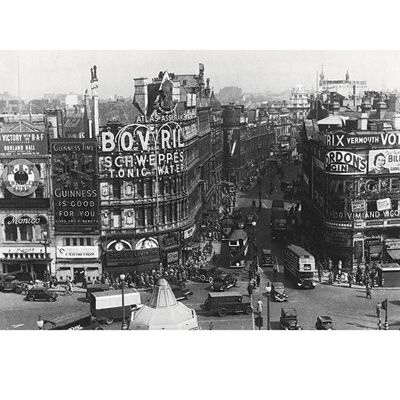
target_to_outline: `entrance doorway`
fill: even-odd
[[[34,264],[33,267],[33,272],[35,273],[36,277],[36,279],[40,280],[44,280],[45,277],[47,272],[47,268],[45,264]]]
[[[85,275],[84,272],[84,268],[82,267],[75,267],[73,268],[74,280],[75,284],[78,283],[82,282]]]

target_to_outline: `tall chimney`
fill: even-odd
[[[147,114],[148,102],[148,86],[147,78],[134,78],[134,85],[135,91],[134,98],[134,102],[136,102],[140,109],[143,113],[145,115]]]
[[[377,107],[378,119],[383,120],[386,112],[387,107],[385,102],[382,99],[377,105]]]

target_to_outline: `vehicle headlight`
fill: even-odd
[[[297,286],[301,287],[299,286],[303,285],[299,282],[297,284]]]

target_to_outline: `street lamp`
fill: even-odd
[[[271,287],[269,282],[268,282],[266,287],[267,303],[267,310],[266,308],[267,313],[266,318],[267,330],[270,330],[270,299]]]
[[[51,276],[51,270],[49,262],[48,253],[48,247],[51,243],[51,240],[49,239],[49,235],[47,231],[44,231],[42,235],[43,239],[39,241],[44,247],[45,253],[46,271],[48,273],[49,279]]]
[[[125,274],[121,274],[120,277],[121,282],[122,298],[122,319],[121,330],[125,330],[127,329],[126,322],[125,313],[124,294],[125,278],[126,278]]]
[[[256,221],[252,221],[253,233],[253,241],[252,245],[253,249],[252,251],[253,263],[253,272],[252,270],[253,278],[256,272],[256,264],[257,260],[256,247],[256,225],[257,225]]]

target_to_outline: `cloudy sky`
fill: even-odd
[[[7,91],[15,95],[18,93],[18,57],[19,59],[21,96],[27,99],[40,97],[45,93],[82,93],[89,87],[90,66],[97,64],[101,98],[116,95],[129,96],[133,94],[133,78],[144,77],[151,78],[157,76],[160,70],[166,70],[180,74],[198,72],[198,63],[204,63],[206,76],[211,78],[211,85],[217,93],[223,86],[240,86],[245,92],[285,91],[299,83],[310,89],[315,88],[316,74],[323,66],[326,79],[344,79],[347,68],[352,80],[367,80],[370,88],[375,90],[400,88],[400,51],[314,51],[286,50],[262,51],[258,50],[246,51],[197,50],[193,51],[162,50],[158,51],[136,51],[120,50],[108,51],[94,50],[32,51],[0,51],[0,92]]]

